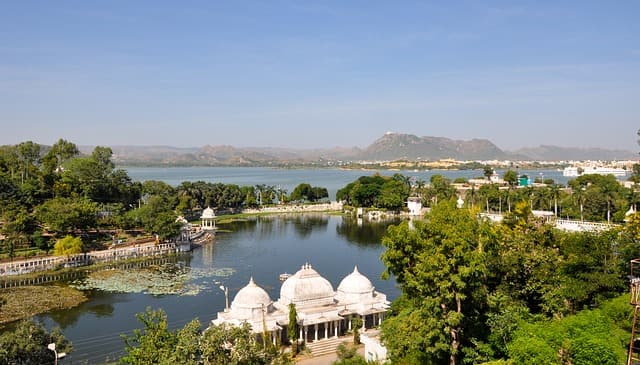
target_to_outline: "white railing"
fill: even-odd
[[[555,226],[560,229],[571,231],[600,231],[607,230],[620,226],[615,224],[596,222],[582,221],[575,220],[555,219]]]
[[[137,245],[128,247],[96,251],[85,253],[66,256],[58,256],[15,261],[4,263],[0,263],[0,276],[27,274],[40,271],[50,270],[61,267],[73,267],[84,266],[92,263],[122,260],[131,258],[170,254],[178,252],[176,245],[172,243],[164,243],[162,244],[153,244]]]

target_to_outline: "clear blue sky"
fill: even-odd
[[[158,145],[191,146],[213,145],[301,147],[365,146],[388,131],[463,139],[488,138],[504,149],[546,144],[638,150],[635,133],[640,126],[640,1],[324,1],[23,1],[3,1],[0,10],[0,144],[12,144],[27,140],[49,144],[61,137],[81,145]]]

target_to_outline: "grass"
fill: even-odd
[[[0,325],[18,320],[32,317],[38,314],[57,309],[66,309],[74,307],[86,301],[87,297],[80,291],[64,286],[25,286],[27,287],[6,288],[0,295],[0,300],[7,301],[2,306],[0,312]]]

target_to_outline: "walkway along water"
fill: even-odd
[[[79,254],[64,256],[56,256],[15,261],[0,264],[0,277],[29,274],[41,271],[53,270],[60,268],[79,267],[93,264],[137,258],[173,254],[181,252],[185,252],[189,250],[183,244],[175,243],[164,243],[160,244],[152,243],[145,243],[127,247],[95,251]]]
[[[0,288],[6,288],[39,285],[58,282],[70,281],[82,278],[95,269],[91,268],[82,269],[80,268],[74,268],[74,269],[61,272],[55,271],[43,271],[38,274],[31,275],[28,277],[12,275],[10,276],[0,276]],[[165,256],[132,261],[114,261],[106,265],[101,265],[94,270],[101,270],[120,269],[124,270],[135,269],[139,269],[151,266],[156,266],[175,262],[180,259],[174,255],[169,256]]]

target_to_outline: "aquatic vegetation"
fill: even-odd
[[[87,300],[87,297],[80,291],[70,288],[62,286],[42,286],[32,286],[9,288],[3,289],[0,293],[0,300],[6,301],[0,312],[0,324],[7,323],[20,319],[26,318],[55,309],[66,309],[74,307]]]
[[[153,295],[196,295],[202,290],[211,285],[211,278],[218,278],[231,276],[236,270],[229,268],[191,268],[178,263],[170,263],[133,270],[116,269],[93,272],[86,277],[70,283],[71,287],[81,290],[95,289],[112,292],[127,293],[141,293]]]

